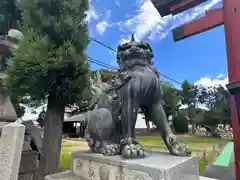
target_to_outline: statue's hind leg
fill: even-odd
[[[93,112],[89,112],[88,117],[89,119],[88,124],[86,130],[86,139],[91,150],[96,153],[101,153],[107,156],[119,155],[120,151],[120,145],[118,141],[116,141],[118,135],[115,131],[115,123],[112,118],[111,112],[108,109],[104,108],[100,108],[92,111]]]
[[[176,137],[173,133],[168,123],[168,121],[162,105],[161,101],[158,101],[158,102],[154,104],[147,110],[147,114],[149,118],[150,121],[154,122],[154,123],[160,132],[163,140],[165,143],[169,151],[172,155],[181,156],[188,156],[192,153],[191,152],[185,144],[181,144],[177,141]]]

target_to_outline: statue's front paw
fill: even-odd
[[[121,153],[123,157],[128,159],[139,158],[144,158],[146,155],[146,151],[143,147],[142,145],[138,144],[128,144],[124,146],[121,152]]]
[[[120,153],[120,145],[116,144],[104,144],[102,148],[101,149],[101,153],[106,156],[112,156],[119,155]]]
[[[187,145],[182,143],[179,143],[175,137],[170,137],[168,140],[168,146],[169,150],[172,155],[181,156],[185,157],[186,156],[191,156],[191,151]]]
[[[175,148],[174,146],[171,152],[169,152],[173,155],[186,157],[184,156],[191,156],[191,151],[188,147],[187,145],[183,144],[178,144]]]

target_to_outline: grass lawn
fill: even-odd
[[[180,142],[182,142],[187,143],[192,150],[193,155],[197,155],[198,156],[199,164],[199,171],[201,172],[205,169],[206,165],[213,162],[219,153],[220,152],[217,152],[218,147],[217,146],[221,144],[224,145],[227,141],[221,139],[213,138],[207,138],[194,136],[186,135],[178,135],[178,138]],[[65,140],[63,140],[62,145],[61,157],[60,168],[63,169],[69,169],[70,167],[70,161],[71,153],[77,151],[85,150],[88,149],[87,143],[83,141]],[[165,151],[167,151],[167,149],[164,144],[161,138],[159,137],[142,136],[137,139],[144,145],[146,149],[157,149]],[[216,145],[216,150],[212,150],[214,145]],[[206,155],[204,159],[203,157],[203,153],[206,152]]]

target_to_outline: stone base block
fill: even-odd
[[[145,159],[128,159],[130,160],[123,159],[119,156],[107,157],[100,154],[94,154],[90,152],[77,152],[72,154],[72,171],[74,175],[85,180],[200,180],[198,169],[198,165],[196,157],[181,157],[173,156],[168,153],[161,152],[157,151],[150,151]]]
[[[76,176],[70,171],[65,171],[67,172],[63,172],[51,175],[46,176],[44,180],[85,180]]]
[[[24,174],[19,174],[18,179],[19,180],[33,180],[33,178],[34,174],[32,173],[28,173]]]
[[[216,179],[205,177],[200,176],[200,180],[218,180],[220,179]]]
[[[85,180],[76,176],[70,171],[66,171],[64,172],[63,172],[51,175],[46,176],[44,180]],[[200,180],[220,180],[218,179],[214,179],[200,176]]]

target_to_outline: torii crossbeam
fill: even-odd
[[[181,40],[190,36],[198,34],[219,26],[224,24],[225,30],[226,44],[228,69],[229,83],[227,87],[232,95],[231,98],[231,110],[233,129],[234,142],[235,162],[235,166],[236,180],[240,180],[240,0],[223,0],[223,6],[224,7],[212,10],[206,12],[204,16],[194,21],[177,28],[173,30],[173,39],[177,41]],[[151,0],[158,11],[163,17],[170,14],[177,14],[188,9],[207,1],[208,0]]]

